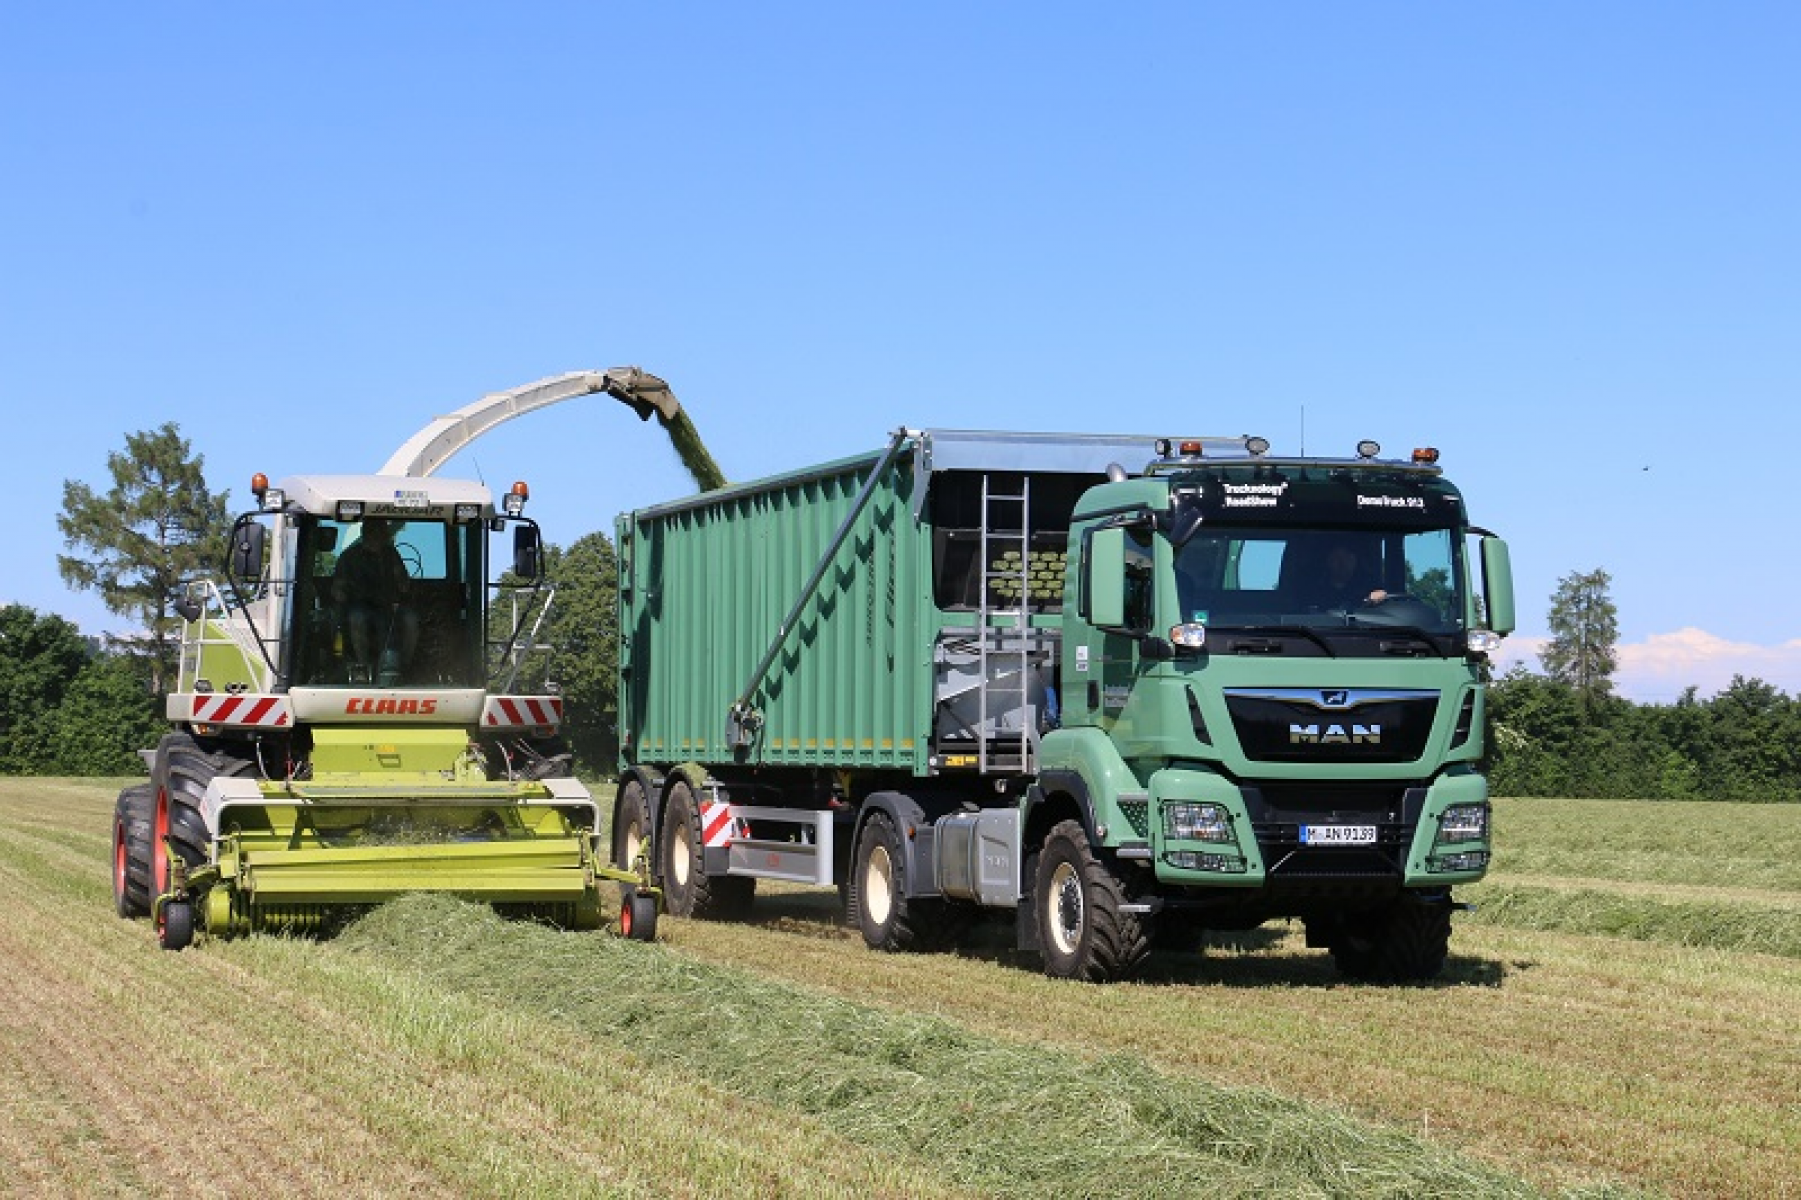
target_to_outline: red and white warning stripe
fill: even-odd
[[[223,693],[197,693],[192,696],[190,719],[194,723],[254,727],[285,727],[291,723],[291,709],[285,696]]]
[[[553,727],[561,725],[563,706],[561,698],[544,696],[497,696],[488,698],[484,705],[481,721],[482,727],[490,729],[519,729]]]
[[[741,837],[747,836],[747,831],[740,831],[738,822],[734,817],[729,803],[702,798],[700,820],[702,828],[703,844],[708,847],[722,847]]]

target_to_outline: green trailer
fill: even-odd
[[[1421,979],[1438,974],[1448,946],[1453,886],[1483,877],[1490,853],[1487,788],[1481,774],[1484,666],[1513,622],[1506,544],[1472,525],[1432,451],[1389,461],[1369,442],[1345,459],[1280,458],[1257,439],[900,430],[879,451],[626,514],[618,520],[622,769],[614,800],[614,861],[649,863],[675,915],[729,915],[752,903],[757,878],[837,886],[869,945],[888,950],[946,944],[982,909],[1013,911],[1019,940],[1053,975],[1101,980],[1132,973],[1155,946],[1191,945],[1202,932],[1291,917],[1354,978]]]

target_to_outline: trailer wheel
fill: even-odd
[[[649,829],[649,811],[644,788],[639,780],[632,778],[621,787],[615,813],[613,832],[613,858],[615,865],[624,870],[635,870],[637,858],[646,852],[646,841]]]
[[[1448,903],[1423,902],[1404,896],[1382,911],[1362,918],[1347,920],[1331,943],[1331,951],[1337,970],[1347,978],[1363,982],[1406,983],[1430,981],[1441,973],[1447,956],[1451,927],[1451,909]]]
[[[667,911],[678,917],[725,918],[741,917],[748,910],[754,894],[755,879],[750,877],[708,876],[704,866],[702,833],[692,789],[680,779],[670,784],[664,808],[661,837],[661,872]]]
[[[113,874],[115,909],[121,918],[147,917],[151,910],[151,830],[154,814],[155,788],[147,782],[123,789],[117,798],[113,826]]]
[[[649,942],[655,940],[658,909],[655,897],[637,892],[635,885],[624,885],[621,898],[620,921],[620,934],[628,939]]]
[[[192,904],[186,901],[168,901],[161,905],[157,923],[158,940],[162,948],[171,951],[179,951],[191,944],[194,934],[194,912]]]
[[[1054,826],[1047,837],[1036,870],[1034,900],[1038,908],[1039,944],[1047,976],[1100,982],[1127,977],[1142,965],[1149,952],[1149,931],[1137,914],[1123,911],[1126,895],[1123,885],[1092,852],[1081,823],[1069,819]]]

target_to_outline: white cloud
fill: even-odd
[[[1613,678],[1615,693],[1640,703],[1667,703],[1676,700],[1687,687],[1695,686],[1700,697],[1707,698],[1728,687],[1734,675],[1757,678],[1791,695],[1801,695],[1801,638],[1772,646],[1730,641],[1692,626],[1669,633],[1653,634],[1641,642],[1618,644],[1618,666]],[[1507,638],[1497,662],[1499,673],[1521,662],[1533,671],[1543,670],[1537,655],[1549,639],[1544,637],[1515,636]]]

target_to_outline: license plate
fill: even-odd
[[[1300,840],[1304,845],[1367,845],[1377,842],[1377,827],[1373,825],[1302,825],[1300,829]]]

